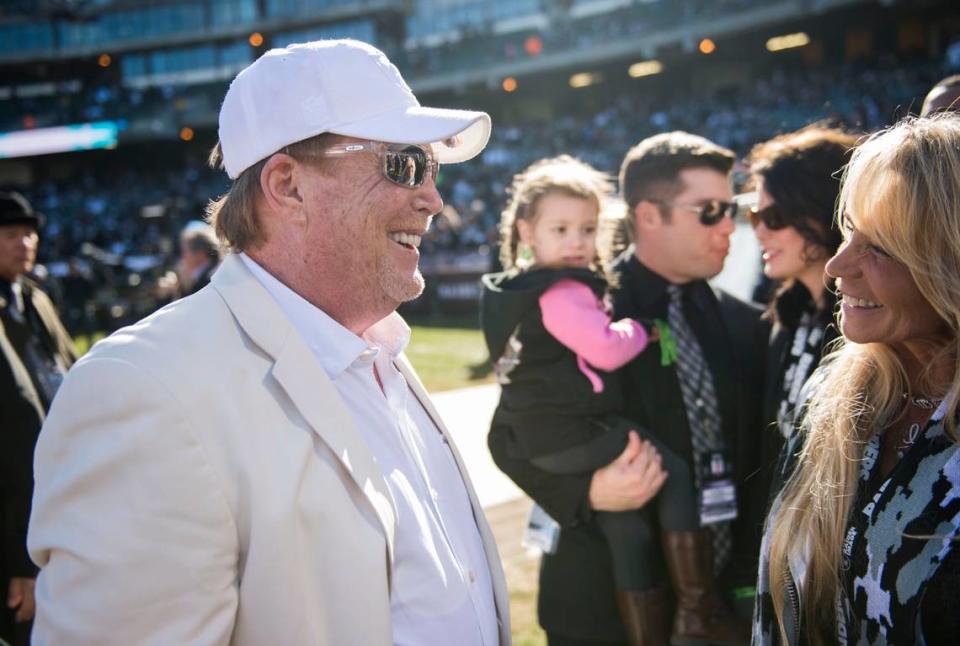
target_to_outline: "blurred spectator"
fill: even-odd
[[[926,116],[936,112],[945,111],[956,111],[960,112],[960,75],[953,75],[939,81],[929,92],[925,97],[921,111],[921,116]]]
[[[76,357],[70,338],[60,322],[52,302],[34,281],[25,276],[35,260],[40,218],[21,195],[14,193],[0,193],[0,432],[0,584],[7,601],[0,610],[0,638],[16,646],[28,644],[30,627],[34,612],[34,585],[37,569],[27,556],[26,533],[33,488],[33,450],[46,412],[63,377]]]
[[[72,257],[68,262],[66,275],[60,279],[64,313],[64,322],[69,332],[74,335],[83,334],[89,337],[95,332],[90,309],[91,303],[94,297],[94,283],[87,268],[81,262],[78,258]]]
[[[887,60],[873,66],[827,65],[815,68],[771,71],[740,84],[713,91],[658,85],[599,86],[586,92],[610,93],[600,109],[556,107],[551,117],[501,119],[481,160],[467,169],[445,164],[436,182],[456,217],[438,217],[429,235],[424,238],[422,269],[427,275],[451,271],[480,273],[495,269],[497,223],[506,198],[505,185],[513,171],[541,158],[568,152],[609,173],[617,168],[625,143],[676,128],[704,136],[743,155],[756,143],[820,120],[866,132],[888,125],[906,112],[902,106],[919,105],[919,99],[944,73],[939,61],[912,63]],[[198,142],[162,155],[151,155],[148,165],[130,163],[140,152],[133,146],[106,153],[78,154],[73,179],[40,180],[29,189],[28,199],[49,216],[39,257],[55,279],[68,274],[67,260],[74,256],[89,262],[88,271],[97,298],[96,325],[106,332],[157,307],[157,289],[151,289],[168,270],[166,283],[179,284],[174,272],[179,233],[191,214],[201,211],[207,200],[225,192],[224,179],[204,165],[205,148]],[[206,103],[203,92],[222,94],[221,86],[202,86],[140,90],[118,87],[99,95],[105,119],[149,113],[154,107],[171,109],[163,94],[172,92],[197,106]],[[696,15],[731,9],[693,0],[685,6]],[[97,89],[66,97],[66,101],[96,101]],[[609,28],[632,33],[634,26],[614,20]],[[149,271],[130,270],[132,257]],[[602,29],[591,36],[602,41],[611,37]],[[141,217],[149,204],[154,217]],[[0,127],[5,113],[0,105]],[[16,110],[9,116],[22,118]],[[741,0],[744,7],[754,0]]]
[[[185,295],[193,294],[208,284],[211,276],[218,266],[221,258],[221,248],[213,230],[208,224],[198,221],[193,221],[186,226],[180,236],[180,254],[179,269],[182,292]]]

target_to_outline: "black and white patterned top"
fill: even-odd
[[[952,614],[960,613],[960,582],[955,575],[955,567],[940,567],[946,562],[956,563],[960,547],[960,445],[947,434],[943,421],[945,405],[941,405],[914,443],[885,478],[878,471],[881,434],[875,435],[863,449],[856,497],[842,547],[841,572],[842,588],[837,598],[837,643],[842,645],[921,644],[935,643],[930,634],[931,621],[923,619],[921,611],[933,602],[939,609],[946,598]],[[754,616],[753,644],[763,646],[781,644],[768,583],[770,527],[764,533]],[[787,597],[789,644],[803,643],[799,607],[805,570],[803,553],[790,558],[790,581],[782,594]],[[804,435],[801,431],[783,448],[791,455],[798,453]],[[781,496],[777,495],[767,520],[774,517],[781,503]],[[929,587],[937,587],[935,598],[924,597]]]

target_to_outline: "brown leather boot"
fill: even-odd
[[[750,640],[750,627],[746,622],[737,618],[716,590],[713,569],[713,559],[711,539],[706,530],[694,531],[664,532],[662,542],[670,577],[677,601],[673,627],[672,643],[677,646],[688,644],[748,644]]]
[[[639,591],[618,589],[615,594],[627,637],[627,641],[630,646],[669,646],[668,620],[668,610],[665,590],[661,588],[651,590]]]

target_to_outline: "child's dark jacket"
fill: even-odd
[[[578,366],[577,355],[551,335],[544,326],[539,297],[555,283],[564,279],[573,279],[588,285],[601,300],[608,285],[603,277],[587,269],[553,269],[543,268],[519,272],[507,272],[482,276],[481,319],[485,340],[502,388],[501,400],[494,415],[494,422],[510,428],[510,451],[515,458],[530,459],[583,444],[606,430],[606,423],[615,423],[615,419],[604,420],[622,409],[621,387],[614,373],[594,371],[603,381],[603,392],[595,393],[590,381]]]

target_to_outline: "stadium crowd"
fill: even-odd
[[[539,119],[498,121],[489,145],[477,163],[464,167],[444,166],[437,181],[447,205],[424,241],[424,270],[428,272],[461,266],[484,270],[496,257],[497,224],[512,174],[534,160],[566,151],[607,172],[614,171],[626,142],[661,132],[679,129],[700,134],[743,155],[757,142],[821,119],[860,132],[872,131],[918,109],[925,91],[948,71],[939,63],[906,64],[891,60],[887,64],[778,72],[758,79],[745,88],[708,94],[695,91],[645,93],[640,89],[614,97],[606,108],[598,111],[568,112],[548,121]],[[68,180],[58,179],[41,182],[24,193],[47,218],[39,256],[56,277],[66,275],[69,259],[82,256],[79,266],[95,282],[127,279],[126,272],[115,272],[111,279],[96,270],[104,264],[123,265],[126,258],[131,272],[147,267],[155,278],[175,262],[175,246],[170,242],[187,222],[201,217],[206,201],[227,189],[221,173],[208,167],[201,148],[193,147],[187,156],[163,171],[142,171],[101,156],[102,163],[77,166],[79,175]]]
[[[960,628],[959,551],[960,300],[954,287],[960,260],[960,120],[955,116],[957,80],[930,64],[786,73],[756,80],[746,91],[611,97],[605,109],[504,124],[494,141],[486,112],[421,107],[382,51],[353,39],[298,44],[263,56],[235,78],[221,104],[217,147],[169,172],[155,153],[153,172],[136,173],[111,157],[69,188],[51,179],[30,194],[49,222],[21,194],[0,192],[0,372],[4,551],[0,581],[8,581],[7,610],[0,614],[0,644],[162,641],[322,643],[511,644],[509,593],[497,547],[458,450],[404,353],[412,332],[396,309],[425,293],[418,246],[431,258],[498,255],[504,271],[482,275],[481,325],[502,394],[487,437],[492,459],[545,513],[528,527],[542,548],[537,616],[551,646],[702,644],[952,643]],[[65,287],[94,283],[75,260],[116,268],[112,280],[171,305],[100,342],[80,360],[34,270],[41,230]],[[764,275],[780,284],[765,311],[709,284],[724,266],[741,211],[761,244]],[[599,233],[615,167],[630,246],[614,257]],[[181,279],[164,292],[162,272],[176,255]],[[297,590],[294,601],[272,594],[280,585]]]

